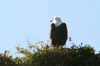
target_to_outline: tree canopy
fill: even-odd
[[[43,41],[40,41],[35,44],[31,44],[29,41],[28,44],[27,48],[16,47],[16,48],[18,51],[18,53],[20,53],[24,55],[23,57],[17,57],[13,58],[12,55],[9,55],[10,52],[9,51],[5,51],[5,52],[0,54],[0,65],[5,66],[100,66],[100,53],[95,53],[95,52],[94,48],[89,45],[84,45],[86,46],[80,45],[78,46],[74,45],[70,48],[64,48],[60,47],[58,48],[54,47],[56,48],[51,47],[47,44],[43,44]]]

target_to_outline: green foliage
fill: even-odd
[[[33,65],[38,66],[48,66],[46,65],[51,66],[90,66],[90,64],[88,64],[88,60],[93,57],[95,56],[94,49],[90,46],[86,45],[88,46],[81,47],[83,46],[72,46],[72,48],[55,48],[53,49],[49,47],[46,47],[44,49],[37,51],[39,52],[35,52],[35,55],[34,53],[32,58],[33,60],[32,61]],[[45,49],[46,48],[46,51]]]
[[[55,48],[49,46],[48,44],[44,44],[43,41],[40,41],[35,44],[33,44],[28,41],[28,45],[27,48],[16,47],[16,48],[18,51],[18,53],[20,53],[24,55],[24,57],[20,57],[12,58],[12,56],[9,56],[9,52],[7,51],[6,51],[2,54],[0,54],[0,65],[5,66],[100,66],[100,53],[97,53],[96,55],[94,48],[88,45],[83,46],[81,45],[78,46],[74,45],[70,48],[55,47]]]
[[[15,66],[15,62],[13,61],[12,56],[9,56],[10,51],[9,53],[9,51],[6,51],[2,54],[0,54],[0,66]]]

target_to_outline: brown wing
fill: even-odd
[[[62,46],[65,45],[66,41],[68,38],[68,34],[67,25],[64,23],[62,23],[59,27],[59,36],[58,34],[59,38],[59,42]]]
[[[55,44],[55,31],[54,33],[55,29],[55,26],[53,22],[50,26],[50,42],[51,40],[50,44]]]
[[[63,27],[65,34],[64,33],[65,37],[64,40],[65,42],[68,38],[68,31],[67,26],[64,22],[63,24],[64,28]]]
[[[55,26],[56,25],[52,24],[50,26],[50,39],[54,38],[53,37],[54,30]]]

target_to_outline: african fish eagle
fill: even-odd
[[[55,47],[64,46],[65,45],[68,38],[68,33],[67,26],[64,22],[63,23],[59,17],[56,17],[52,18],[50,22],[52,22],[50,26],[50,42],[51,46]]]

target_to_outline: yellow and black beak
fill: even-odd
[[[52,22],[53,22],[53,18],[49,21]]]
[[[49,21],[52,22],[52,20]]]

